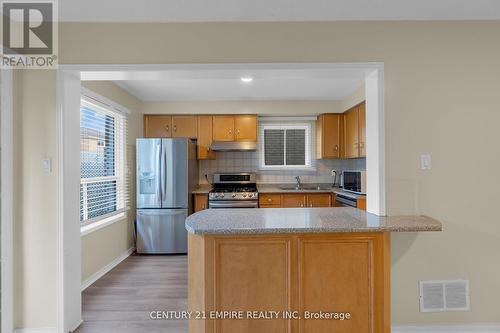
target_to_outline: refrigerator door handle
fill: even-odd
[[[160,172],[158,179],[159,179],[158,185],[157,187],[157,191],[159,199],[160,207],[163,199],[162,192],[161,184],[162,180],[162,167],[161,160],[162,146],[161,141],[160,139],[160,143],[158,146],[157,153],[158,169]]]
[[[161,168],[160,166],[161,172],[161,176],[160,180],[161,186],[161,197],[162,203],[166,198],[167,174],[167,158],[166,143],[162,141],[161,150],[160,162]]]

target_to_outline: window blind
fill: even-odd
[[[113,107],[84,96],[81,101],[80,116],[80,165],[81,171],[80,194],[80,220],[82,224],[88,224],[108,216],[124,211],[128,204],[128,186],[129,182],[127,174],[126,145],[128,133],[127,118],[126,114],[117,111]]]
[[[311,128],[309,124],[287,125],[269,125],[263,124],[261,127],[261,137],[263,141],[262,148],[262,167],[279,168],[310,167],[311,155]]]

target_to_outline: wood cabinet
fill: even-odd
[[[280,208],[281,206],[281,194],[259,194],[259,208]]]
[[[239,115],[235,117],[234,121],[235,131],[235,141],[257,141],[257,116],[253,115]]]
[[[212,139],[212,116],[198,116],[197,123],[198,123],[197,146],[197,158],[200,160],[210,160],[216,158],[216,153],[211,149]]]
[[[329,233],[323,234],[224,235],[198,235],[188,234],[188,263],[189,267],[188,282],[189,287],[188,300],[189,311],[262,311],[299,311],[301,318],[253,320],[247,318],[231,320],[225,319],[211,319],[201,320],[192,318],[189,322],[189,333],[236,332],[240,333],[267,332],[289,333],[293,332],[314,333],[341,332],[390,333],[390,235],[386,233]],[[316,319],[304,319],[304,312],[341,312],[350,314],[350,320]]]
[[[181,115],[183,116],[172,116],[172,137],[177,138],[187,138],[196,139],[198,134],[197,128],[198,130],[197,116],[187,116]]]
[[[307,207],[331,207],[332,198],[332,194],[322,193],[318,193],[316,194],[307,194]]]
[[[335,202],[335,194],[331,193],[259,193],[259,208],[290,208],[313,207],[331,207]]]
[[[282,206],[280,207],[287,208],[296,208],[305,207],[306,205],[306,195],[304,194],[283,194],[282,197]]]
[[[194,194],[194,212],[198,212],[200,211],[208,208],[208,194]]]
[[[144,137],[149,138],[168,138],[172,137],[179,138],[190,138],[194,139],[197,138],[197,123],[196,116],[181,116],[159,115],[144,115]]]
[[[213,117],[213,141],[234,141],[234,116],[227,116],[217,115]]]
[[[359,132],[359,157],[366,157],[366,107],[364,102],[358,106],[358,110]]]
[[[217,115],[213,117],[213,141],[257,141],[257,115],[244,115],[228,116]]]
[[[144,138],[168,138],[172,136],[172,117],[164,115],[144,115]]]
[[[318,117],[318,119],[316,123],[317,151],[318,158],[342,158],[342,135],[343,129],[342,125],[343,121],[343,114],[323,114]]]
[[[366,118],[365,103],[363,102],[344,113],[344,156],[347,158],[351,158],[366,157]]]

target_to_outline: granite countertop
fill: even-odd
[[[208,184],[201,184],[191,193],[196,194],[208,194],[212,188],[212,185]]]
[[[294,184],[289,183],[287,184],[257,184],[257,188],[258,192],[263,194],[270,193],[312,193],[310,192],[319,193],[332,193],[341,194],[355,199],[367,197],[365,195],[361,195],[349,192],[337,187],[331,187],[331,184],[315,184],[305,183],[302,185],[312,187],[316,186],[320,186],[320,189],[297,190],[291,189],[282,189],[279,187],[286,186],[293,186]],[[213,187],[209,184],[201,184],[191,193],[196,194],[207,194]]]
[[[380,217],[352,207],[338,207],[334,208],[285,208],[263,209],[214,209],[204,210],[189,216],[186,220],[186,228],[190,233],[203,235],[250,234],[274,234],[297,233],[327,233],[372,232],[409,232],[432,231],[442,231],[441,223],[431,218],[424,216],[406,216]]]

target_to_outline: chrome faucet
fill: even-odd
[[[296,185],[296,189],[300,189],[302,188],[302,184],[299,176],[296,176],[295,178],[297,183]]]

